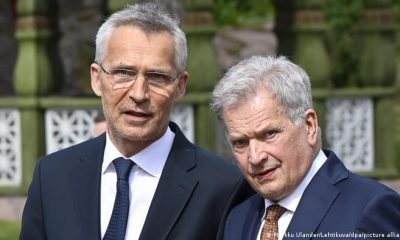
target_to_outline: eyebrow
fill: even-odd
[[[156,69],[152,68],[150,69],[149,69],[145,72],[156,72],[161,73],[172,74],[168,72],[170,71],[169,70],[163,69]]]
[[[121,65],[117,65],[114,67],[111,68],[114,69],[121,69],[132,70],[138,72],[137,68],[135,66],[122,64]],[[167,70],[158,69],[152,68],[150,68],[145,71],[146,72],[154,72],[170,74]]]
[[[132,66],[133,65],[122,64],[118,64],[113,66],[112,64],[110,67],[112,69],[121,69],[132,70],[136,70],[136,67]]]

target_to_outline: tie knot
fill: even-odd
[[[128,180],[129,178],[130,172],[134,164],[134,162],[129,159],[125,159],[121,157],[114,160],[113,163],[115,167],[117,175],[117,179],[120,180]]]
[[[270,206],[269,206],[267,210],[266,220],[271,221],[277,221],[286,210],[286,209],[278,204],[274,204]]]

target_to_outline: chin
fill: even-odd
[[[285,193],[278,189],[274,189],[274,187],[272,186],[263,186],[258,192],[263,196],[268,199],[274,201],[278,201],[285,197]]]
[[[155,134],[149,134],[144,133],[140,134],[133,134],[125,135],[125,138],[130,140],[133,141],[147,141],[151,140],[155,138],[154,135]]]

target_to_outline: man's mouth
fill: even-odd
[[[265,181],[272,180],[274,176],[275,170],[279,167],[270,167],[262,171],[258,172],[257,172],[253,175],[257,180],[262,182]]]
[[[131,111],[125,111],[124,113],[127,117],[129,121],[138,122],[143,122],[147,121],[151,118],[153,114],[147,112],[139,111],[135,111],[129,110]]]

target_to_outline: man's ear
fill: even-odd
[[[317,144],[318,134],[318,128],[319,128],[318,124],[318,120],[316,112],[312,109],[309,109],[305,111],[305,124],[307,131],[309,145],[315,146]]]
[[[92,63],[90,67],[91,79],[91,86],[94,93],[98,96],[102,96],[102,90],[100,78],[100,70],[98,65],[94,63]]]
[[[189,76],[188,72],[186,71],[185,71],[181,74],[180,75],[178,81],[177,89],[176,93],[175,98],[176,101],[180,99],[184,96],[186,91],[187,83]]]

